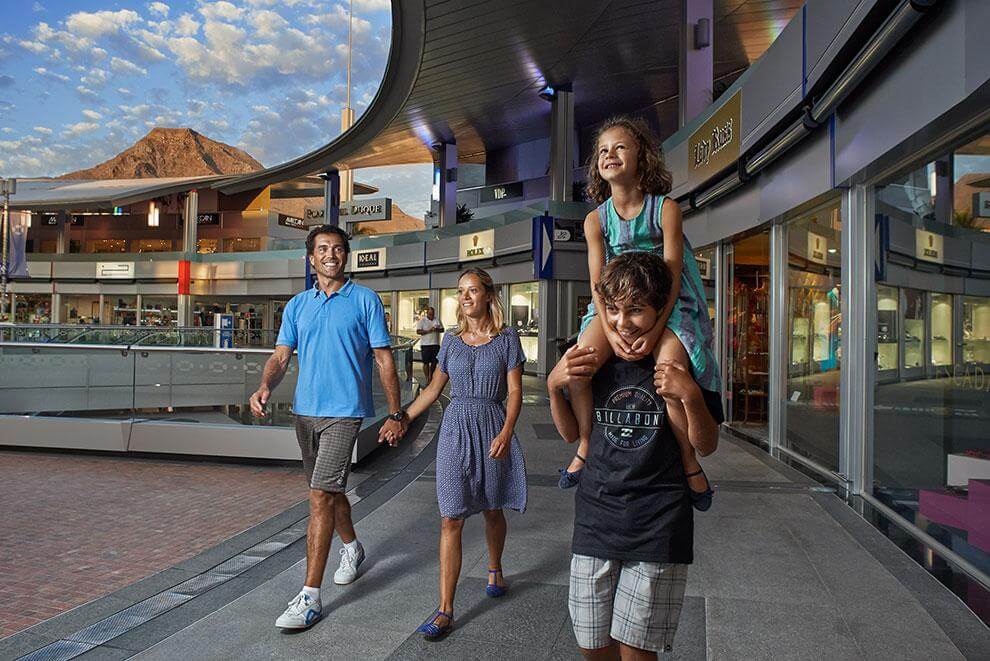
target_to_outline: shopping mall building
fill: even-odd
[[[14,198],[15,208],[68,214],[59,228],[33,222],[30,277],[13,282],[15,322],[212,324],[202,313],[220,308],[259,328],[278,328],[280,307],[307,282],[301,230],[273,224],[264,192],[279,182],[320,172],[432,160],[439,226],[409,233],[353,240],[353,277],[379,292],[397,335],[411,335],[418,315],[431,304],[446,325],[453,323],[457,274],[468,265],[487,269],[502,289],[508,320],[523,336],[528,372],[544,376],[556,361],[556,341],[573,335],[591,295],[580,221],[591,207],[579,198],[595,125],[615,112],[635,112],[658,127],[689,237],[705,280],[721,363],[728,428],[855,497],[863,513],[908,547],[918,539],[943,558],[943,573],[990,585],[990,210],[990,2],[976,1],[811,0],[795,13],[763,55],[695,114],[684,114],[693,90],[690,58],[679,57],[675,26],[664,27],[661,8],[629,9],[637,16],[603,15],[578,49],[559,53],[558,35],[535,28],[556,20],[565,34],[580,17],[532,17],[514,45],[423,28],[432,18],[418,5],[394,6],[392,51],[381,91],[355,127],[318,151],[270,170],[131,197],[130,215],[89,218],[85,209]],[[218,224],[187,232],[182,200],[195,188],[200,212],[219,214]],[[249,252],[205,251],[201,241],[251,241]],[[605,52],[632,17],[628,52]],[[147,228],[148,205],[163,204],[160,226]],[[475,211],[470,223],[453,222],[458,201]],[[169,252],[145,252],[144,245],[169,240]],[[680,116],[694,117],[672,134]],[[91,239],[90,230],[112,228]]]

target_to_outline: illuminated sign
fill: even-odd
[[[467,234],[460,237],[459,261],[467,261],[490,258],[494,255],[494,241],[495,231],[491,229],[475,233]]]
[[[365,200],[354,200],[343,204],[340,209],[340,221],[348,223],[391,220],[392,202],[391,198],[378,198]]]
[[[201,213],[197,215],[197,225],[220,225],[220,213]]]
[[[325,215],[325,210],[323,206],[316,207],[305,207],[303,219],[309,225],[323,224]]]
[[[688,144],[689,173],[688,180],[691,185],[700,184],[734,163],[739,158],[740,128],[740,96],[738,91],[690,136]]]
[[[695,258],[701,279],[710,280],[711,278],[711,260],[707,258],[697,257]]]
[[[306,230],[307,226],[303,219],[298,218],[282,214],[278,214],[278,224],[287,227],[295,229]]]
[[[916,229],[916,259],[942,264],[944,259],[943,246],[944,236],[920,229]]]
[[[827,239],[815,233],[808,232],[807,239],[807,260],[818,263],[823,265],[827,265]]]
[[[351,261],[351,272],[382,270],[386,268],[386,248],[380,248],[376,249],[353,251]]]
[[[510,199],[520,198],[524,196],[523,182],[515,182],[513,183],[504,184],[493,186],[488,186],[482,189],[480,193],[480,203],[495,202]]]

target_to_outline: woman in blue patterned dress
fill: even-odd
[[[416,630],[427,638],[438,638],[452,629],[454,595],[461,567],[461,535],[465,518],[480,512],[484,515],[489,558],[487,594],[495,598],[505,593],[501,562],[507,529],[502,509],[525,510],[527,498],[526,475],[522,449],[513,429],[522,407],[522,367],[525,359],[518,336],[514,330],[504,327],[502,306],[490,274],[480,269],[468,269],[461,274],[458,283],[457,331],[445,334],[438,358],[439,366],[430,382],[407,411],[410,421],[425,411],[438,399],[449,379],[451,400],[444,413],[439,433],[436,466],[436,489],[441,518],[440,567],[440,607]]]

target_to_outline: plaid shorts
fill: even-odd
[[[311,488],[332,493],[344,492],[350,470],[352,453],[363,418],[339,417],[316,417],[296,415],[296,432],[302,456],[304,469]]]
[[[573,554],[571,562],[569,600],[569,611],[578,646],[584,649],[597,649],[609,646],[614,640],[635,648],[658,652],[671,652],[683,601],[688,569],[688,564],[658,563],[601,559],[595,557]]]

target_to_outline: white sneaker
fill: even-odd
[[[358,577],[358,568],[365,558],[365,553],[362,545],[358,542],[356,551],[352,553],[345,548],[341,548],[340,553],[341,557],[339,566],[334,575],[334,582],[339,585],[343,585],[351,583]]]
[[[320,599],[314,599],[304,592],[300,592],[293,600],[288,603],[288,607],[276,621],[276,627],[286,629],[305,629],[316,623],[322,616],[322,607]]]

